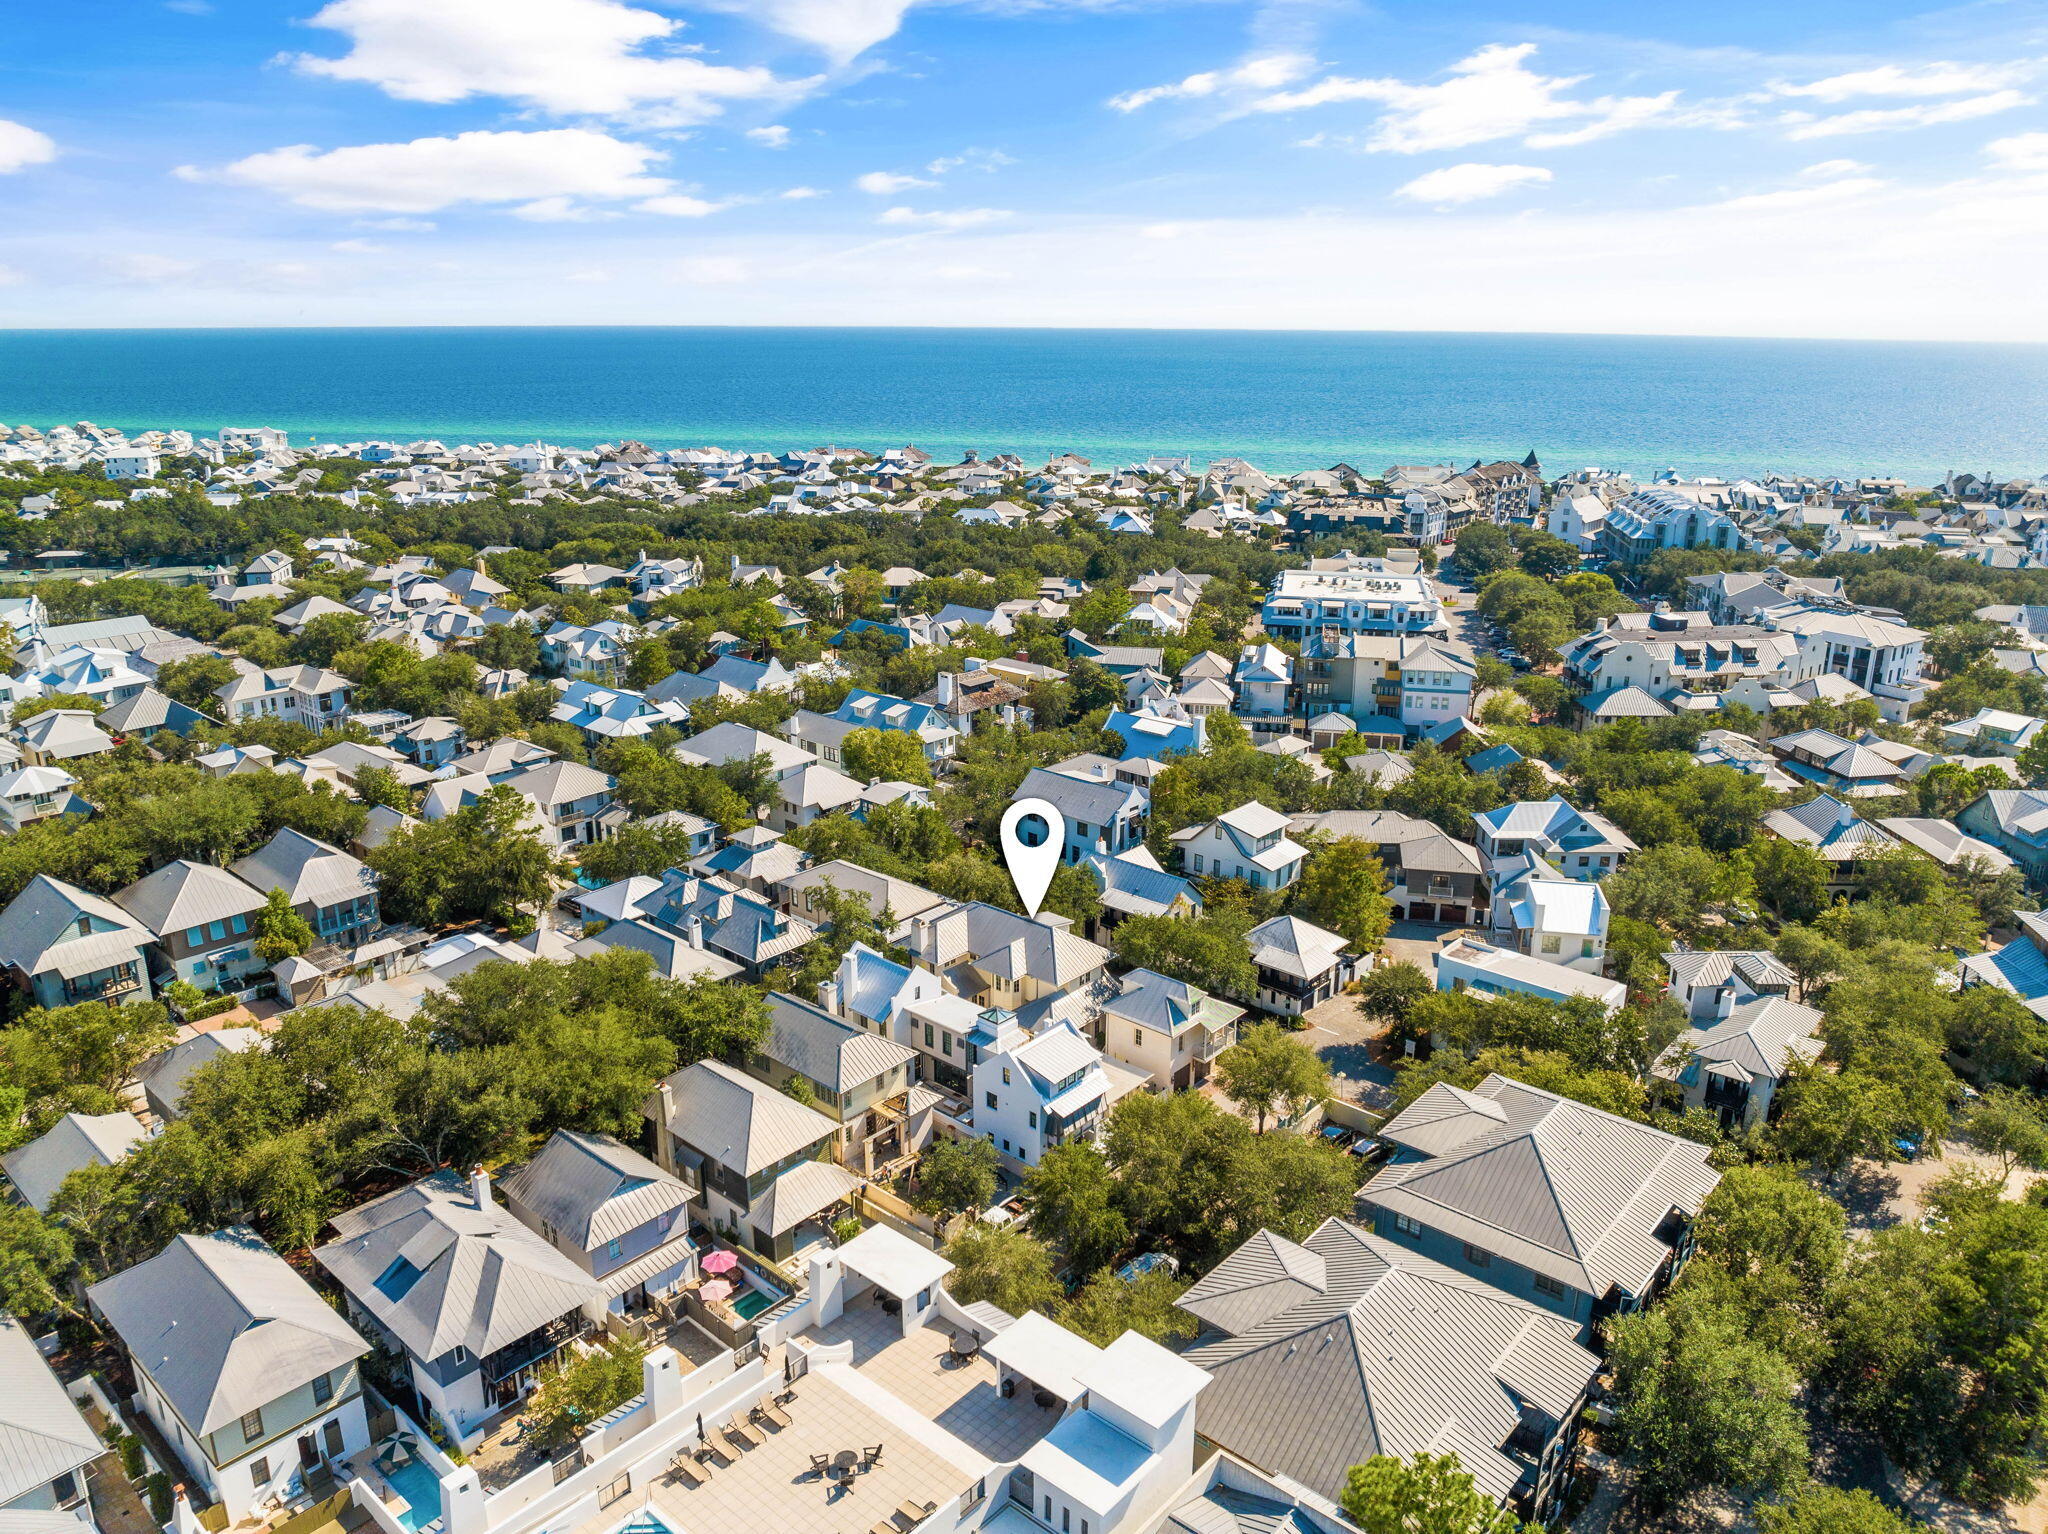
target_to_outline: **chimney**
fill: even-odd
[[[489,1172],[480,1165],[471,1170],[469,1181],[472,1197],[479,1210],[488,1210],[493,1207],[492,1189],[492,1180]]]
[[[958,682],[955,674],[948,672],[941,672],[937,679],[938,705],[942,708],[951,708],[957,700],[958,692]]]
[[[704,946],[703,925],[701,918],[693,915],[689,920],[686,929],[687,944],[693,949],[702,950]]]

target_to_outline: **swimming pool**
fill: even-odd
[[[751,1320],[778,1302],[778,1297],[767,1294],[759,1290],[749,1287],[742,1290],[733,1300],[733,1308],[742,1319]]]
[[[675,1534],[675,1530],[649,1508],[621,1525],[613,1534]]]
[[[438,1526],[441,1514],[439,1477],[423,1459],[411,1458],[402,1466],[381,1470],[384,1477],[410,1505],[407,1511],[396,1515],[401,1525],[413,1534],[417,1534]]]

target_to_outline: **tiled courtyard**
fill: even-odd
[[[853,1364],[862,1377],[886,1390],[989,1461],[1008,1462],[1016,1459],[1056,1424],[1059,1408],[1039,1409],[1025,1393],[1006,1400],[1000,1393],[997,1367],[983,1355],[960,1361],[949,1356],[950,1330],[927,1325],[905,1338],[901,1333],[901,1320],[862,1300],[851,1305],[837,1322],[801,1334],[808,1341],[828,1344],[849,1341],[853,1346]]]
[[[891,1420],[880,1406],[843,1387],[827,1369],[796,1380],[793,1398],[782,1408],[791,1422],[785,1429],[761,1424],[762,1444],[742,1450],[725,1443],[712,1423],[713,1439],[725,1450],[723,1460],[705,1467],[706,1483],[695,1487],[671,1473],[651,1487],[651,1510],[680,1534],[728,1534],[749,1529],[791,1534],[862,1534],[881,1526],[902,1531],[912,1526],[911,1514],[927,1502],[946,1502],[980,1480],[979,1467],[956,1463]],[[812,1456],[864,1450],[878,1444],[884,1449],[880,1464],[837,1485],[813,1469]],[[623,1501],[587,1528],[597,1534],[633,1516],[637,1506]]]

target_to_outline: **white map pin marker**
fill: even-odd
[[[1064,815],[1048,801],[1034,797],[1014,801],[1004,813],[1000,828],[1001,846],[1014,887],[1028,915],[1036,916],[1061,861],[1065,829]]]

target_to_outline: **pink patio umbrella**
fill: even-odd
[[[708,1304],[715,1304],[726,1300],[733,1292],[733,1285],[723,1279],[714,1279],[704,1284],[699,1291],[700,1300]]]
[[[738,1266],[738,1259],[735,1253],[728,1250],[720,1249],[712,1252],[703,1259],[702,1266],[705,1271],[716,1274],[729,1272]]]

